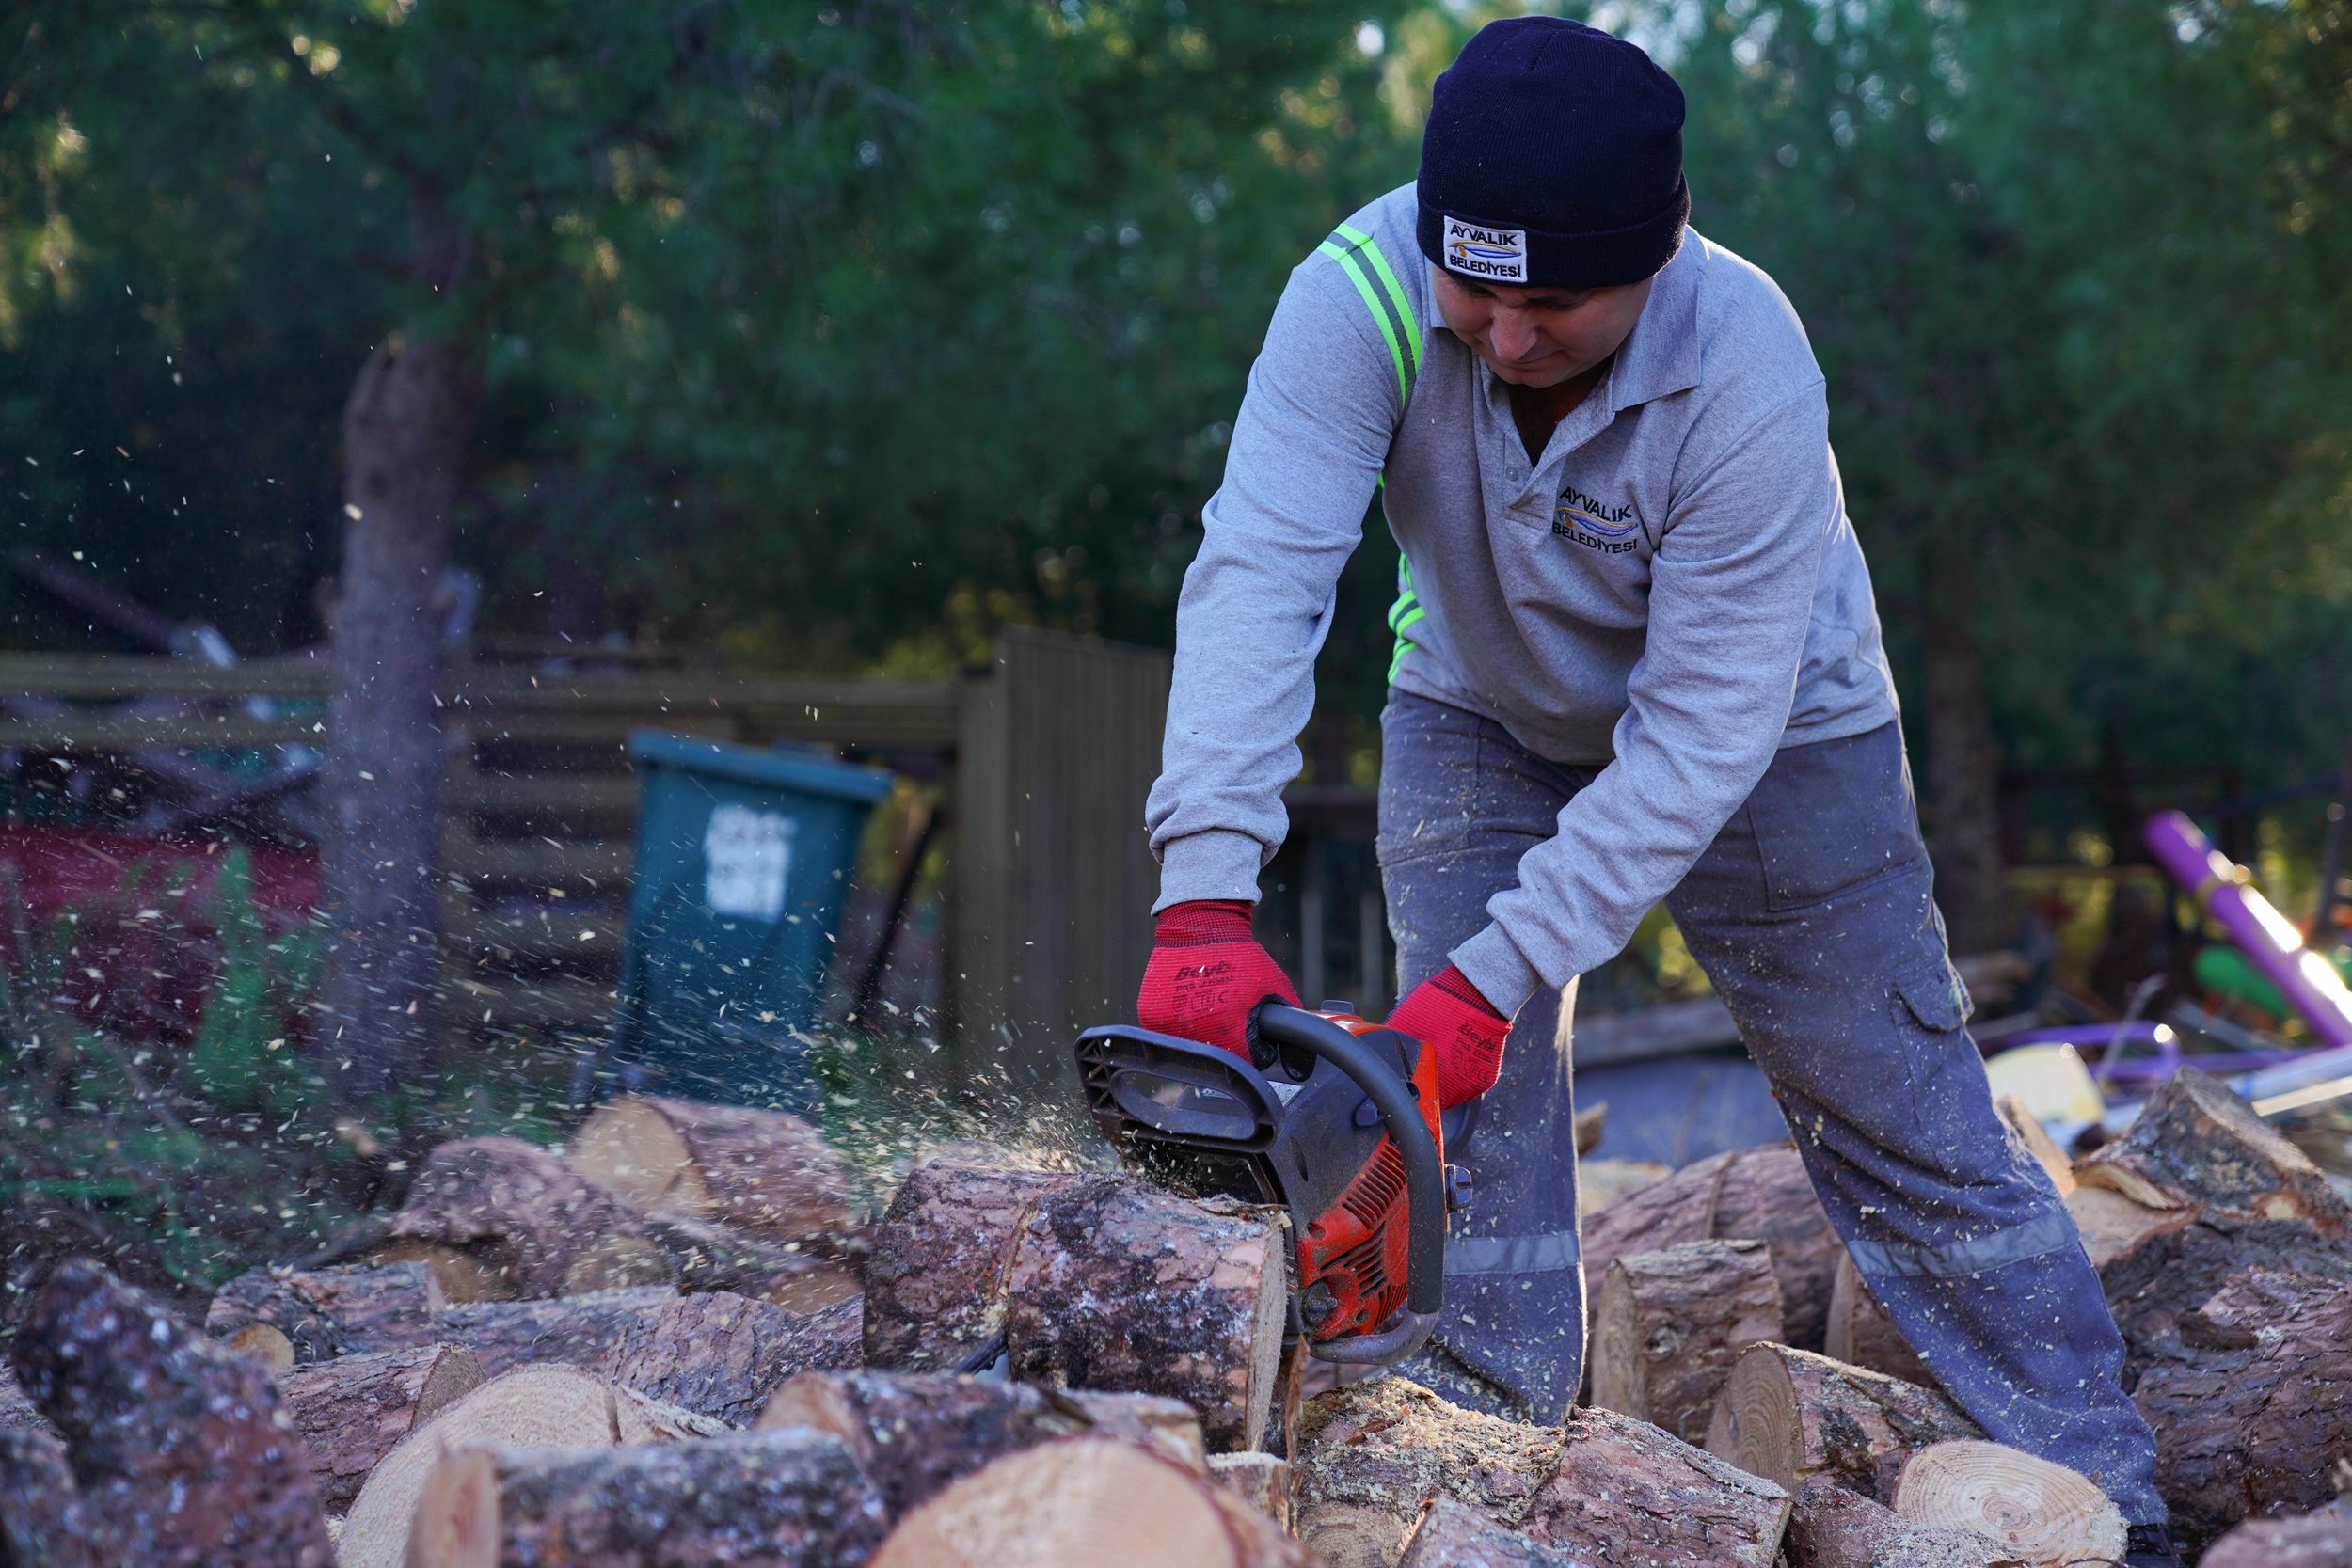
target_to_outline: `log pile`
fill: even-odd
[[[893,1568],[1079,1563],[1300,1568],[1557,1568],[1589,1562],[2012,1568],[2119,1559],[2123,1522],[2090,1480],[1995,1443],[1931,1383],[1845,1259],[1791,1148],[1740,1150],[1648,1180],[1587,1217],[1593,1404],[1547,1428],[1470,1412],[1395,1374],[1300,1400],[1284,1337],[1291,1238],[1279,1212],[1181,1198],[1126,1177],[939,1160],[912,1171],[870,1229],[852,1210],[839,1160],[792,1117],[645,1098],[608,1106],[561,1152],[497,1137],[444,1146],[422,1163],[406,1202],[326,1256],[240,1276],[217,1293],[201,1335],[87,1262],[60,1267],[9,1346],[13,1376],[0,1378],[0,1568],[247,1561],[342,1568],[644,1568],[691,1561]],[[2352,1564],[2352,1531],[2333,1501],[2352,1444],[2352,1213],[2314,1168],[2217,1085],[2185,1074],[2115,1144],[2074,1163],[2008,1115],[2066,1196],[2128,1337],[2132,1392],[2153,1424],[2178,1534],[2215,1563]]]

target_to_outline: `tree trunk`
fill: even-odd
[[[1882,1504],[1826,1481],[1818,1479],[1806,1481],[1797,1492],[1788,1529],[1788,1544],[1790,1568],[2032,1568],[2023,1557],[1986,1537],[1912,1525]]]
[[[1204,1437],[1212,1450],[1261,1448],[1281,1358],[1288,1276],[1286,1223],[1279,1210],[1185,1200],[1119,1176],[1089,1176],[1037,1200],[1017,1238],[1008,1275],[1007,1344],[1014,1375],[1059,1386],[1155,1394],[1184,1401],[1200,1412]]]
[[[320,789],[329,827],[322,850],[323,916],[328,927],[316,1051],[330,1086],[347,1104],[365,1105],[423,1065],[433,1041],[441,956],[437,901],[440,793],[447,761],[434,699],[441,666],[441,578],[449,555],[452,514],[475,419],[476,382],[464,343],[419,341],[397,334],[377,346],[358,373],[343,412],[345,547],[329,618],[335,672]]]
[[[935,1159],[909,1173],[873,1234],[866,1270],[865,1361],[879,1370],[946,1371],[1004,1332],[1007,1276],[1016,1239],[1039,1198],[1077,1181],[1073,1174],[1037,1170],[1012,1170]]]
[[[1930,1444],[1981,1435],[1975,1424],[1942,1394],[1787,1346],[1760,1345],[1750,1350],[1736,1363],[1718,1400],[1707,1442],[1708,1451],[1740,1468],[1792,1490],[1817,1475],[1883,1502],[1890,1496],[1894,1471],[1909,1452]]]
[[[1534,1427],[1461,1408],[1400,1376],[1391,1375],[1313,1397],[1302,1409],[1295,1462],[1300,1535],[1324,1568],[1393,1568],[1425,1505],[1448,1497],[1499,1525],[1513,1526],[1559,1465],[1562,1429]]]
[[[758,1418],[759,1431],[802,1426],[836,1436],[880,1488],[889,1518],[895,1521],[956,1481],[1011,1452],[1058,1438],[1094,1433],[1151,1446],[1197,1469],[1206,1469],[1197,1418],[1180,1402],[1138,1395],[1097,1394],[1067,1395],[1025,1385],[947,1374],[803,1373],[781,1386]]]
[[[2248,1521],[2217,1541],[2201,1558],[2199,1568],[2352,1568],[2352,1514],[2331,1509],[2312,1514]]]
[[[1493,1522],[1480,1512],[1441,1497],[1428,1506],[1406,1546],[1399,1568],[1581,1568],[1586,1560],[1536,1542],[1530,1537]]]
[[[2232,1279],[2198,1310],[2180,1319],[2169,1357],[2153,1365],[2140,1379],[2134,1398],[2157,1435],[2157,1485],[2171,1505],[2173,1527],[2188,1544],[2201,1543],[2251,1514],[2313,1508],[2332,1500],[2336,1488],[2332,1466],[2352,1446],[2352,1295],[2344,1281],[2259,1268]]]
[[[565,1151],[576,1169],[609,1186],[639,1210],[670,1210],[778,1243],[790,1243],[844,1232],[850,1226],[849,1179],[845,1164],[812,1125],[790,1114],[632,1094],[606,1103],[590,1116]]]
[[[1766,1243],[1752,1241],[1698,1243],[1618,1258],[1601,1284],[1590,1333],[1592,1403],[1657,1425],[1688,1442],[1702,1442],[1721,1386],[1738,1356],[1750,1345],[1782,1338],[1781,1295]]]
[[[1799,1153],[1786,1145],[1740,1150],[1724,1173],[1717,1197],[1709,1235],[1724,1241],[1752,1240],[1766,1243],[1779,1286],[1786,1330],[1782,1342],[1811,1350],[1821,1343],[1836,1265],[1844,1248],[1815,1194]]]
[[[583,1176],[552,1151],[514,1137],[493,1136],[446,1142],[431,1150],[399,1211],[390,1217],[386,1235],[455,1249],[472,1258],[505,1287],[500,1293],[527,1299],[557,1295],[577,1265],[592,1260],[610,1237],[641,1237],[644,1227],[639,1217],[613,1191]],[[657,1268],[666,1266],[657,1248],[652,1249]]]
[[[205,1332],[242,1350],[253,1349],[261,1338],[252,1331],[272,1330],[281,1337],[290,1353],[287,1364],[308,1364],[343,1355],[389,1338],[405,1349],[429,1340],[433,1319],[446,1302],[428,1266],[418,1262],[304,1269],[262,1268],[248,1270],[221,1287],[207,1308]]]
[[[1905,1460],[1892,1497],[1892,1509],[1908,1524],[1986,1536],[2033,1563],[2059,1565],[2122,1560],[2127,1530],[2118,1508],[2090,1480],[2069,1468],[1999,1444],[1971,1440],[1933,1444]]]
[[[526,1367],[483,1384],[401,1441],[371,1472],[347,1514],[337,1545],[336,1568],[405,1568],[418,1500],[432,1470],[445,1453],[484,1442],[546,1450],[610,1448],[624,1440],[618,1402],[609,1383],[576,1367],[551,1364]]]
[[[460,1345],[433,1346],[351,1355],[279,1372],[277,1383],[294,1431],[300,1435],[321,1503],[331,1512],[346,1512],[375,1465],[410,1432],[485,1381],[478,1358]]]
[[[1648,1425],[1603,1409],[1574,1412],[1565,1427],[1561,1464],[1534,1498],[1520,1527],[1533,1538],[1589,1561],[1704,1562],[1723,1568],[1772,1568],[1777,1558],[1791,1502],[1787,1491]]]
[[[633,1447],[589,1453],[541,1452],[504,1447],[472,1448],[441,1460],[421,1487],[408,1562],[420,1568],[521,1568],[559,1561],[573,1568],[664,1568],[682,1563],[724,1563],[739,1568],[860,1568],[884,1536],[882,1500],[836,1438],[803,1431],[781,1431],[657,1447]]]
[[[2012,928],[2006,909],[1998,803],[1999,752],[1993,730],[1979,633],[1974,539],[1947,522],[1931,528],[1922,555],[1921,639],[1925,669],[1929,799],[1932,808],[1934,886],[1953,952],[1967,954],[1994,951],[2010,943]]]
[[[74,1474],[84,1537],[97,1561],[150,1568],[202,1568],[225,1562],[266,1562],[293,1568],[326,1568],[333,1555],[323,1514],[298,1444],[285,1432],[279,1398],[262,1366],[198,1334],[146,1293],[119,1283],[95,1263],[78,1258],[62,1263],[39,1294],[10,1350],[27,1394],[62,1436]]]
[[[1152,1451],[1111,1438],[1079,1436],[1009,1455],[956,1482],[903,1519],[871,1560],[871,1568],[1306,1568],[1307,1554],[1268,1518],[1235,1499],[1211,1479]]]
[[[1940,1384],[1876,1301],[1856,1266],[1841,1252],[1833,1286],[1823,1340],[1824,1353],[1832,1359],[1894,1377],[1924,1388],[1940,1389]]]
[[[1252,1451],[1220,1454],[1207,1458],[1210,1476],[1238,1498],[1274,1521],[1285,1533],[1296,1534],[1296,1512],[1294,1470],[1290,1463],[1272,1454]]]

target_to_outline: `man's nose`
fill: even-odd
[[[1497,311],[1492,319],[1491,334],[1494,349],[1499,356],[1509,361],[1517,361],[1536,356],[1538,334],[1530,319],[1513,312]]]

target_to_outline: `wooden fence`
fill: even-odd
[[[635,653],[542,646],[485,648],[437,692],[451,749],[442,844],[445,991],[452,1024],[487,1033],[601,1030],[612,1012],[638,797],[625,740],[642,727],[756,745],[796,739],[893,767],[946,808],[944,1008],[960,1066],[1031,1078],[1057,1070],[1071,1028],[1123,1014],[1148,951],[1152,875],[1141,830],[1143,796],[1155,773],[1169,668],[1167,655],[1041,632],[1011,631],[985,668],[937,680],[744,677]],[[316,659],[260,661],[226,669],[151,657],[0,654],[0,752],[16,777],[47,784],[46,759],[67,759],[106,780],[117,821],[170,804],[198,758],[331,746],[324,710],[331,673]]]

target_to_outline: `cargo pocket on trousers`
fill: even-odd
[[[1932,963],[1923,963],[1898,974],[1893,988],[1900,1004],[1893,1022],[1899,1027],[1913,1022],[1939,1035],[1960,1029],[1973,1011],[1973,1004],[1963,980],[1947,959],[1939,956]]]

